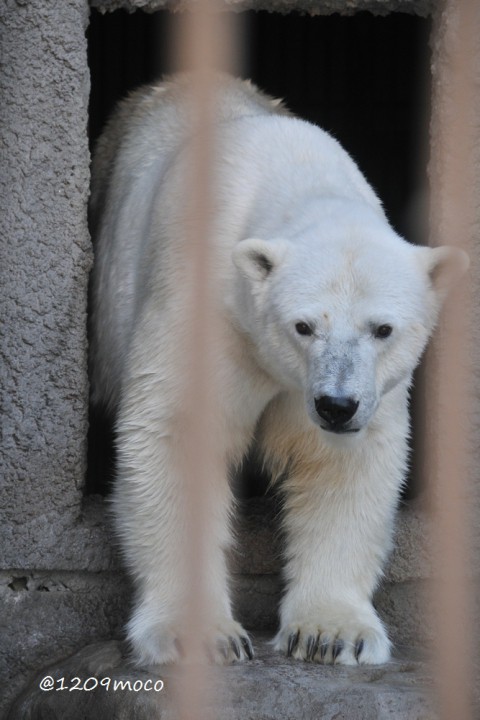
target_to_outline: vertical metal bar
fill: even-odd
[[[426,375],[428,431],[425,466],[428,472],[434,519],[432,536],[435,559],[431,598],[434,620],[433,666],[436,677],[436,691],[440,720],[472,720],[473,663],[471,557],[471,510],[472,494],[469,457],[472,414],[471,398],[473,383],[469,345],[471,322],[470,276],[448,301],[433,347]],[[435,244],[456,244],[471,254],[471,237],[475,219],[473,164],[474,137],[473,118],[475,42],[475,0],[447,0],[436,18],[434,37],[434,105],[431,172],[432,178],[432,228]]]
[[[185,315],[186,345],[188,376],[185,383],[184,407],[181,414],[185,424],[181,427],[182,447],[187,449],[183,458],[183,486],[185,490],[187,577],[188,599],[184,610],[185,656],[177,684],[176,706],[180,720],[191,720],[213,715],[208,697],[212,692],[213,671],[208,665],[205,644],[212,621],[205,568],[215,541],[211,528],[211,519],[216,513],[218,483],[225,482],[227,476],[218,426],[218,401],[221,391],[219,375],[215,371],[215,350],[219,344],[220,325],[215,306],[216,281],[213,270],[215,249],[212,242],[215,180],[213,166],[215,149],[214,112],[216,85],[214,71],[228,64],[226,55],[233,43],[227,28],[227,14],[219,12],[216,0],[195,0],[182,14],[176,39],[177,64],[191,73],[191,88],[189,100],[193,142],[188,144],[188,175],[185,179],[184,198],[186,211],[185,234],[185,265],[188,269],[189,300]]]

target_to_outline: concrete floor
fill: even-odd
[[[429,696],[431,682],[427,664],[406,649],[398,653],[391,663],[384,666],[325,666],[315,663],[303,663],[283,657],[272,651],[265,638],[257,636],[254,640],[256,652],[255,660],[242,664],[235,664],[222,669],[217,678],[212,703],[198,717],[220,720],[317,720],[432,720],[436,717]],[[37,674],[11,708],[6,720],[78,720],[82,719],[149,720],[172,720],[178,717],[178,710],[172,705],[172,687],[178,669],[171,665],[154,671],[132,669],[122,656],[120,642],[110,641],[88,646],[63,662],[47,668]],[[39,684],[45,676],[50,676],[54,688],[41,691]],[[114,680],[130,681],[132,689],[113,689]],[[165,686],[159,691],[145,689],[161,678]],[[82,687],[85,682],[85,689],[70,690],[75,683]]]

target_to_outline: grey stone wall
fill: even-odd
[[[0,370],[2,442],[1,460],[0,533],[2,588],[0,667],[3,701],[7,698],[13,681],[42,656],[42,619],[32,628],[32,604],[19,614],[16,591],[8,587],[14,576],[21,577],[33,570],[75,568],[82,555],[80,545],[72,552],[73,529],[81,522],[87,415],[86,338],[86,289],[91,253],[86,221],[86,206],[89,183],[89,161],[86,128],[89,90],[85,32],[88,20],[88,0],[17,0],[4,0],[0,3],[1,59],[0,86],[0,214],[1,351]],[[71,646],[67,625],[52,611],[43,638],[59,653]]]
[[[89,183],[88,153],[86,133],[89,86],[85,33],[88,14],[86,0],[17,2],[10,0],[0,6],[2,68],[0,77],[2,157],[0,183],[2,238],[2,260],[0,266],[2,290],[2,391],[3,429],[1,505],[4,515],[1,527],[2,567],[63,567],[65,550],[63,531],[73,525],[79,516],[85,463],[86,399],[86,286],[91,257],[86,220],[86,206]]]

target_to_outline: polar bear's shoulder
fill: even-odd
[[[95,147],[92,171],[92,191],[91,206],[94,212],[102,203],[103,190],[113,178],[115,159],[122,155],[122,164],[135,175],[142,173],[156,161],[183,146],[192,126],[189,98],[192,87],[192,75],[188,73],[179,73],[167,77],[157,82],[139,87],[118,103]],[[218,123],[226,123],[247,117],[286,116],[292,115],[280,99],[276,99],[262,92],[251,81],[238,79],[226,74],[218,73],[215,77],[215,118]]]
[[[155,83],[142,86],[134,91],[119,103],[112,118],[113,122],[121,123],[125,130],[125,124],[135,129],[153,124],[159,127],[159,119],[163,123],[167,120],[184,130],[189,118],[189,98],[192,88],[192,75],[188,73],[179,73],[167,77]],[[217,123],[253,115],[291,115],[282,100],[274,98],[264,93],[249,80],[244,80],[225,74],[219,73],[214,75],[216,104],[215,113]]]
[[[263,92],[252,82],[221,73],[217,73],[213,76],[215,87],[215,95],[217,99],[216,118],[220,122],[249,115],[266,115],[272,114],[291,115],[282,100],[273,97]],[[157,114],[163,107],[176,108],[184,118],[188,102],[188,98],[192,88],[192,75],[188,73],[179,73],[167,77],[156,83],[140,87],[119,104],[129,111],[133,108],[138,112],[139,109],[147,113]]]

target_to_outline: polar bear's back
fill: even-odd
[[[123,369],[135,321],[135,309],[143,292],[140,268],[145,261],[154,205],[167,168],[185,145],[190,135],[188,95],[190,77],[186,75],[178,75],[157,84],[141,87],[119,103],[97,143],[92,162],[92,177],[90,207],[90,222],[94,238],[95,263],[92,275],[91,364],[92,398],[94,402],[115,408]],[[220,75],[216,121],[222,123],[248,116],[285,115],[289,114],[282,104],[258,91],[251,83]]]
[[[92,166],[91,210],[94,224],[97,216],[102,212],[105,199],[105,190],[114,178],[115,167],[119,155],[130,171],[137,175],[163,156],[179,148],[189,134],[188,96],[190,75],[177,75],[156,84],[142,86],[118,104],[96,145]],[[290,115],[289,111],[283,106],[281,100],[274,99],[261,92],[248,80],[244,81],[224,75],[219,77],[221,84],[217,96],[219,100],[216,110],[216,121],[221,122],[238,119],[244,116],[270,114]]]

